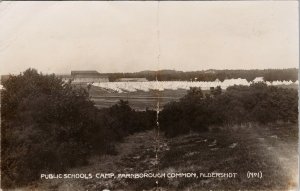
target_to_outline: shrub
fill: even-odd
[[[74,90],[70,84],[66,84],[53,75],[43,75],[32,69],[28,69],[24,73],[17,76],[11,76],[8,80],[3,83],[4,89],[2,93],[2,109],[1,113],[2,121],[2,175],[3,179],[2,184],[3,187],[16,186],[22,185],[39,177],[39,174],[46,171],[53,172],[63,171],[69,167],[85,163],[85,160],[89,153],[89,144],[88,137],[83,136],[96,124],[91,119],[91,114],[96,111],[92,102],[88,100],[88,94],[82,89]]]
[[[115,142],[132,133],[152,128],[155,124],[155,112],[151,111],[141,112],[136,112],[129,107],[128,102],[121,101],[117,104],[107,109],[98,110],[90,100],[87,92],[85,89],[73,87],[70,83],[65,83],[60,79],[52,75],[47,75],[39,74],[35,69],[28,69],[22,74],[15,76],[11,76],[3,83],[4,89],[2,92],[1,125],[1,166],[2,188],[16,187],[25,185],[34,180],[38,179],[40,174],[45,172],[52,173],[61,173],[68,169],[77,165],[81,165],[87,163],[87,157],[91,154],[101,154],[106,153],[115,154],[115,150],[114,146]]]
[[[161,128],[167,136],[174,136],[190,132],[191,130],[200,132],[208,130],[208,127],[212,125],[222,125],[239,124],[249,122],[270,123],[280,121],[291,122],[296,123],[298,120],[298,97],[297,90],[294,89],[282,88],[272,86],[268,86],[264,83],[260,82],[261,83],[254,83],[249,86],[238,86],[236,85],[228,87],[226,91],[222,93],[221,88],[211,88],[211,92],[210,95],[203,95],[201,89],[197,88],[191,88],[183,98],[178,102],[173,102],[166,105],[160,115],[159,121],[160,119]]]

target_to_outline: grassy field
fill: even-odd
[[[260,126],[256,125],[235,126],[211,129],[209,132],[200,134],[193,133],[175,138],[165,138],[162,134],[159,138],[158,161],[155,157],[156,134],[153,130],[132,135],[128,137],[121,143],[117,147],[118,155],[97,156],[90,158],[90,164],[86,166],[70,170],[70,173],[107,173],[112,172],[116,174],[121,173],[156,172],[164,173],[181,172],[208,173],[216,172],[225,173],[237,173],[236,178],[209,178],[205,177],[191,178],[163,178],[131,179],[122,178],[78,180],[71,179],[65,180],[46,180],[40,181],[31,187],[27,187],[28,190],[91,190],[91,191],[104,189],[117,190],[271,190],[283,191],[288,190],[296,190],[298,182],[298,131],[296,125],[283,124],[279,125]],[[262,178],[247,178],[247,171],[256,172],[262,172]]]
[[[95,103],[95,104],[98,108],[109,107],[115,104],[121,99],[126,100],[124,101],[129,101],[129,105],[133,108],[137,110],[144,110],[147,108],[151,109],[155,109],[157,106],[157,101],[159,101],[161,106],[162,106],[171,101],[176,101],[178,100],[185,95],[187,91],[182,89],[183,90],[168,90],[160,91],[152,90],[148,92],[141,91],[131,92],[125,92],[121,93],[115,92],[98,87],[93,86],[90,90],[90,94],[91,98]]]
[[[129,101],[129,105],[136,110],[146,110],[146,108],[151,109],[157,109],[157,103],[159,100],[160,108],[161,110],[165,104],[171,101],[177,101],[187,93],[187,90],[182,89],[174,90],[169,90],[167,89],[162,91],[154,90],[147,91],[147,92],[139,90],[134,92],[127,92],[125,91],[121,93],[115,92],[111,90],[105,89],[98,87],[92,86],[90,90],[90,95],[91,99],[95,102],[95,105],[99,108],[109,107],[117,103],[121,99],[126,100],[124,101]],[[203,90],[204,93],[208,93],[208,90]]]

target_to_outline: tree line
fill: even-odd
[[[146,71],[137,72],[133,73],[105,73],[109,77],[109,81],[115,81],[120,78],[145,78],[150,81],[158,80],[159,81],[214,81],[217,79],[223,81],[226,79],[235,79],[240,78],[245,79],[250,82],[254,80],[257,77],[263,77],[264,81],[288,81],[290,80],[294,82],[298,79],[298,69],[294,68],[288,69],[275,69],[253,70],[218,70],[196,71],[187,72],[172,70]]]

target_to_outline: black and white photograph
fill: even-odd
[[[299,187],[298,73],[299,69],[299,1],[289,1],[0,1],[0,68],[1,148],[0,167],[1,191],[222,191],[297,191]]]

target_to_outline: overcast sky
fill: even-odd
[[[101,72],[132,72],[144,70],[173,69],[186,71],[212,69],[254,69],[298,67],[298,1],[237,1],[173,2],[100,2],[93,1],[85,2],[46,2],[0,2],[0,74],[19,73],[30,67],[35,68],[45,73],[68,73],[72,70],[97,70]]]

